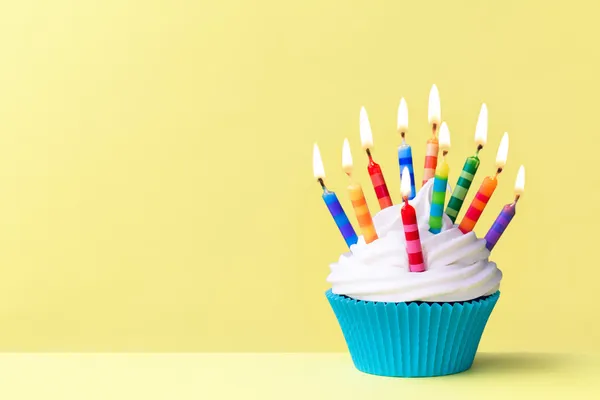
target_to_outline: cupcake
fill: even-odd
[[[342,153],[342,169],[350,179],[348,193],[363,236],[356,234],[336,195],[325,184],[325,172],[316,143],[313,152],[313,172],[323,191],[322,197],[350,250],[329,266],[331,270],[326,280],[332,285],[326,296],[336,316],[356,368],[366,373],[385,376],[424,377],[455,374],[469,369],[473,363],[484,329],[498,299],[502,272],[489,259],[490,253],[514,216],[517,203],[524,189],[524,167],[520,167],[515,186],[515,200],[504,207],[484,238],[478,238],[473,229],[498,184],[498,177],[505,165],[508,152],[508,133],[503,136],[496,156],[495,175],[486,177],[467,208],[460,224],[454,225],[480,163],[478,156],[487,141],[487,106],[482,105],[475,132],[476,154],[468,157],[458,178],[455,190],[447,199],[449,170],[446,159],[450,149],[450,132],[446,123],[441,121],[438,91],[434,84],[431,91],[428,116],[433,135],[427,142],[422,188],[417,194],[411,148],[406,142],[408,119],[406,102],[402,99],[398,111],[398,130],[403,142],[398,148],[398,162],[402,172],[401,181],[402,204],[393,205],[381,168],[372,158],[373,138],[366,110],[362,107],[360,115],[360,133],[362,147],[368,158],[368,171],[382,211],[371,216],[362,188],[352,177],[353,164],[348,142],[344,142]]]
[[[326,296],[337,318],[354,364],[358,370],[369,374],[404,377],[424,377],[454,374],[469,369],[473,362],[483,331],[498,299],[502,273],[494,262],[489,260],[490,252],[486,247],[486,241],[477,237],[473,231],[463,234],[447,215],[443,213],[441,231],[436,234],[430,232],[429,219],[434,179],[430,179],[409,203],[415,209],[425,268],[424,272],[410,272],[406,246],[405,233],[401,216],[402,204],[385,208],[371,218],[379,238],[367,244],[361,236],[331,267],[327,281],[332,285]]]
[[[499,289],[502,273],[495,264],[489,260],[490,253],[484,239],[479,239],[472,231],[465,234],[455,226],[446,214],[442,214],[442,227],[438,234],[430,232],[429,220],[434,180],[430,179],[410,202],[415,211],[424,264],[428,267],[422,272],[411,272],[406,247],[405,231],[401,215],[402,204],[385,208],[371,219],[379,238],[367,244],[362,237],[330,267],[331,271],[327,279],[331,286],[326,295],[339,323],[355,366],[362,372],[384,376],[423,377],[455,374],[469,369],[473,363],[484,328],[500,294]]]

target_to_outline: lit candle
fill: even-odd
[[[361,230],[366,243],[370,243],[378,238],[366,200],[361,186],[358,184],[352,181],[352,175],[353,162],[348,139],[344,140],[342,155],[342,167],[344,171],[350,179],[350,184],[348,187],[349,195]]]
[[[430,209],[430,216],[429,220],[430,232],[436,234],[441,232],[443,211],[448,180],[449,171],[449,167],[446,161],[446,156],[450,147],[450,133],[445,121],[441,125],[439,135],[439,142],[443,156],[442,163],[438,164],[435,174]]]
[[[472,201],[459,227],[460,230],[464,233],[472,231],[485,208],[489,200],[497,186],[497,177],[502,171],[505,165],[508,151],[508,135],[506,132],[501,140],[496,159],[496,166],[497,170],[495,176],[489,176],[485,178],[476,195]]]
[[[357,243],[358,239],[353,227],[345,213],[335,193],[327,189],[324,182],[325,173],[319,149],[315,143],[313,150],[313,166],[314,176],[320,184],[323,190],[323,199],[344,239],[349,248],[352,245]]]
[[[360,134],[362,146],[366,152],[369,159],[368,170],[381,209],[384,209],[393,205],[386,183],[379,164],[374,162],[371,153],[371,149],[373,146],[373,142],[372,133],[367,113],[364,107],[362,107],[360,113]]]
[[[487,107],[483,103],[477,122],[475,133],[475,141],[477,148],[475,155],[468,157],[465,162],[457,183],[445,211],[453,223],[455,222],[474,177],[480,164],[478,156],[479,153],[486,143],[487,139],[487,132],[488,118]]]
[[[401,217],[405,234],[406,244],[406,249],[408,257],[409,271],[412,272],[421,272],[425,271],[424,261],[415,210],[409,203],[408,197],[411,189],[410,174],[407,167],[405,167],[402,172],[401,185],[401,192],[405,203],[401,209]]]
[[[516,205],[524,191],[525,179],[525,171],[523,166],[521,166],[518,172],[515,185],[515,198],[513,203],[505,205],[485,237],[487,250],[491,251],[497,243],[499,239],[504,232],[516,213]]]
[[[397,129],[400,134],[402,139],[402,143],[398,148],[398,158],[400,174],[400,179],[403,170],[406,166],[409,172],[411,181],[411,192],[408,197],[411,201],[416,195],[416,187],[415,183],[412,153],[411,146],[406,143],[405,137],[408,130],[408,113],[406,101],[402,98],[399,106],[397,120]]]
[[[437,164],[437,160],[439,148],[439,144],[436,135],[437,130],[441,121],[441,114],[439,94],[436,85],[434,84],[431,89],[429,97],[428,120],[432,130],[432,137],[427,141],[425,162],[423,180],[423,186],[430,179],[434,177]]]

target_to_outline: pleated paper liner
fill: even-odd
[[[472,364],[483,332],[489,317],[500,295],[499,290],[492,295],[465,302],[447,303],[433,303],[413,302],[405,303],[365,302],[334,294],[328,289],[326,295],[338,320],[353,361],[357,369],[363,372],[376,375],[402,377],[428,377],[455,374],[469,369]]]

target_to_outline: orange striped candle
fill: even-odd
[[[425,162],[423,180],[422,184],[425,185],[427,181],[435,176],[435,172],[437,167],[437,163],[439,148],[439,143],[437,137],[431,137],[427,142]],[[434,135],[436,128],[434,125]]]
[[[432,129],[432,137],[427,142],[425,161],[423,179],[423,186],[430,179],[434,177],[436,169],[439,149],[439,144],[436,135],[437,130],[441,122],[441,111],[439,93],[436,85],[434,84],[431,89],[429,97],[428,117],[428,121]]]
[[[459,226],[460,232],[467,233],[472,231],[485,208],[490,198],[494,192],[497,186],[497,175],[502,171],[499,168],[496,175],[491,177],[486,177],[483,182],[471,203],[462,221]]]
[[[497,177],[502,171],[506,163],[508,148],[508,135],[506,132],[501,140],[496,159],[496,166],[497,170],[496,174],[485,178],[477,193],[471,203],[462,221],[459,226],[459,228],[463,233],[467,233],[473,230],[477,222],[484,210],[489,200],[497,187],[498,182]]]
[[[371,243],[378,238],[372,219],[362,188],[359,184],[353,182],[351,177],[353,165],[352,157],[349,144],[347,139],[344,140],[342,155],[342,166],[345,173],[347,174],[351,181],[348,187],[349,195],[361,230],[366,243]]]

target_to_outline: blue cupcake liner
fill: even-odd
[[[406,303],[378,302],[362,301],[334,294],[328,289],[326,296],[338,320],[354,364],[358,370],[374,375],[404,377],[428,377],[455,374],[469,369],[472,364],[483,332],[489,317],[500,295],[499,291],[489,296],[465,302],[441,303],[412,302]]]

